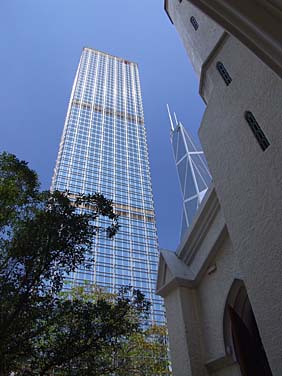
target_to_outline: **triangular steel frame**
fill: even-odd
[[[212,178],[205,160],[203,151],[197,148],[192,138],[181,122],[177,118],[174,112],[174,121],[173,121],[168,104],[167,106],[168,113],[171,127],[170,137],[175,161],[176,165],[183,198],[183,212],[181,238],[191,224],[198,208],[208,188]],[[181,173],[180,164],[184,165],[185,176]],[[177,148],[182,147],[181,154]],[[189,174],[190,179],[187,178]]]

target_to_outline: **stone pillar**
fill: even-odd
[[[206,376],[207,374],[204,364],[203,348],[199,314],[198,313],[198,300],[196,290],[185,287],[177,287],[171,291],[164,297],[167,315],[167,321],[172,362],[173,374],[176,376]]]

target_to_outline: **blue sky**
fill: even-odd
[[[204,104],[198,94],[198,81],[193,71],[177,33],[163,9],[163,0],[25,0],[1,0],[0,7],[1,56],[0,63],[0,112],[1,116],[0,139],[0,150],[6,150],[29,162],[30,166],[38,172],[43,188],[48,189],[50,184],[64,122],[73,81],[83,46],[94,48],[138,62],[139,66],[149,150],[159,241],[161,247],[174,250],[178,246],[181,220],[181,195],[169,138],[169,123],[166,111],[166,102],[170,105],[195,139],[204,108]]]

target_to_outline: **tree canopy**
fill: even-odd
[[[62,376],[67,375],[119,375],[123,368],[122,363],[118,361],[117,355],[125,342],[134,335],[142,332],[141,320],[146,318],[151,305],[140,291],[129,287],[120,289],[117,294],[109,294],[91,285],[74,288],[63,297],[57,300],[54,306],[43,319],[44,330],[38,333],[33,343],[33,350],[25,362],[35,375],[45,375],[51,372]]]
[[[13,155],[3,152],[0,156],[0,306],[0,373],[4,375],[15,368],[15,364],[25,358],[32,350],[32,344],[33,340],[44,326],[44,318],[47,312],[51,312],[58,303],[58,293],[62,290],[64,276],[82,265],[89,266],[93,237],[99,232],[105,232],[107,237],[113,237],[118,230],[118,216],[114,214],[112,202],[99,193],[91,195],[71,195],[67,192],[62,193],[57,191],[53,192],[45,191],[41,192],[37,174],[29,168],[25,161],[21,161]],[[95,220],[100,216],[108,217],[111,223],[107,228],[102,228],[95,225]],[[34,325],[41,322],[42,326]],[[90,210],[79,210],[85,208]]]
[[[30,360],[30,365],[33,370],[41,370],[38,374],[43,375],[45,370],[52,371],[56,374],[63,376],[72,375],[113,375],[120,376],[137,375],[144,376],[169,375],[167,353],[167,332],[165,327],[154,326],[146,324],[150,309],[150,304],[139,290],[128,287],[121,288],[117,293],[110,293],[95,285],[76,286],[69,292],[64,292],[57,305],[57,309],[52,312],[53,316],[49,318],[48,332],[44,332],[44,337],[38,337],[35,345],[33,354]]]
[[[110,294],[95,286],[77,287],[69,293],[62,291],[65,276],[80,266],[89,266],[93,261],[91,257],[91,248],[94,236],[101,232],[111,239],[119,229],[118,217],[113,210],[112,202],[99,193],[91,195],[75,195],[68,192],[41,192],[37,174],[28,167],[27,163],[18,159],[13,154],[3,153],[0,156],[0,374],[4,376],[13,374],[18,375],[120,375],[156,375],[167,374],[167,346],[165,340],[165,329],[157,327],[146,327],[144,323],[150,309],[150,304],[139,290],[128,287],[122,289],[116,294]],[[96,225],[96,219],[101,216],[108,218],[109,225],[103,228]]]

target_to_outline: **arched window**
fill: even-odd
[[[232,79],[227,70],[223,64],[222,62],[217,62],[216,67],[217,69],[224,81],[227,86],[232,82]]]
[[[196,31],[197,29],[198,31],[199,25],[195,17],[193,15],[190,19],[190,21]]]
[[[245,114],[245,118],[249,125],[262,150],[265,151],[268,147],[270,144],[264,133],[257,122],[252,112],[248,111],[246,111]]]

